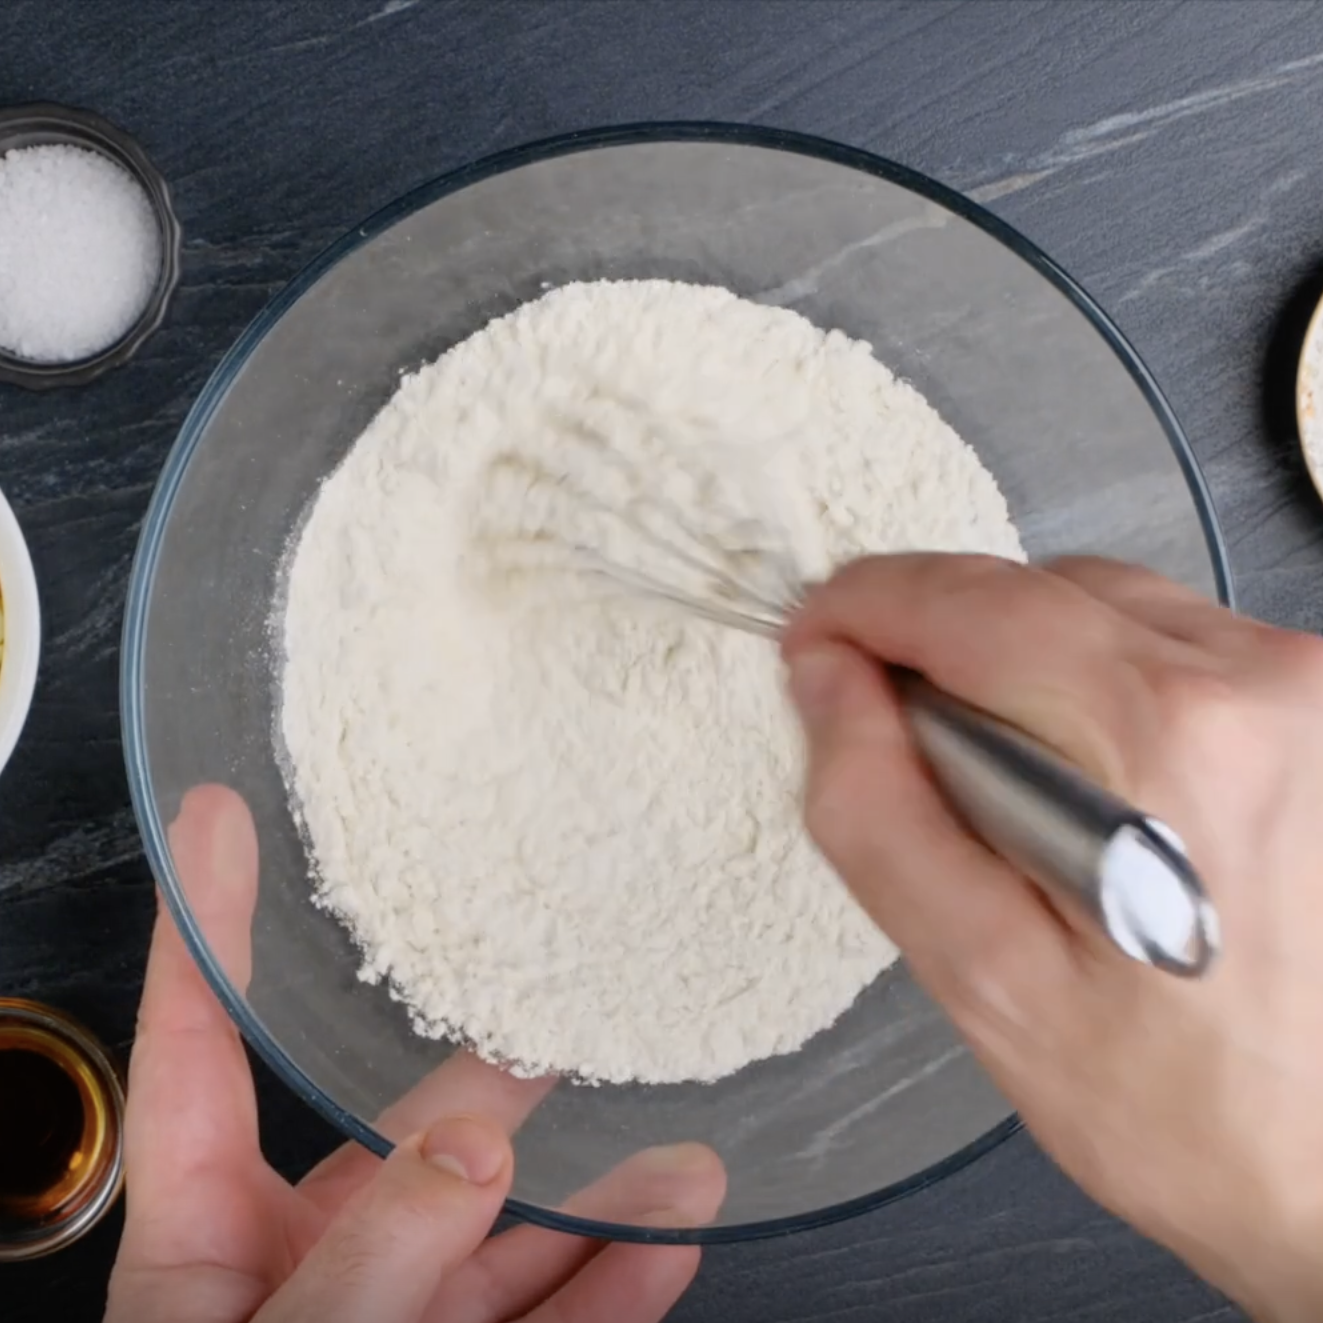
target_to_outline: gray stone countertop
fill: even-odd
[[[231,0],[7,0],[0,8],[0,105],[44,98],[99,110],[138,138],[169,180],[185,232],[183,280],[167,324],[129,365],[80,391],[39,395],[0,386],[0,481],[32,543],[47,624],[36,704],[18,752],[0,783],[0,994],[36,996],[73,1010],[118,1050],[130,1044],[154,901],[125,787],[117,708],[118,633],[135,539],[156,476],[186,411],[237,332],[309,258],[368,214],[425,179],[499,149],[573,128],[658,119],[729,120],[802,130],[879,152],[971,194],[1042,246],[1098,299],[1147,361],[1189,434],[1214,495],[1244,611],[1312,630],[1323,624],[1323,516],[1297,456],[1291,402],[1295,347],[1323,283],[1323,6],[1286,0],[1104,0],[757,3],[753,0]],[[675,1318],[690,1323],[1069,1321],[1190,1322],[1238,1316],[1176,1263],[1090,1204],[1020,1135],[938,1187],[842,1226],[763,1243],[714,1249]],[[76,1248],[46,1261],[0,1268],[0,1315],[13,1322],[98,1319],[120,1224],[117,1214]],[[259,1069],[265,1145],[280,1170],[297,1175],[335,1142],[330,1129]]]

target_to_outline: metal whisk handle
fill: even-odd
[[[916,673],[894,668],[889,670],[908,713],[919,748],[951,805],[992,850],[1030,877],[1066,913],[1091,919],[1125,954],[1173,974],[1197,978],[1208,968],[1219,948],[1218,918],[1178,838],[1171,830],[1092,782],[1076,767],[1018,729],[941,691]],[[775,640],[804,592],[790,569],[773,566],[788,588],[769,595],[743,572],[732,571],[728,558],[713,560],[711,546],[686,532],[682,518],[671,520],[690,539],[678,546],[649,527],[635,529],[653,546],[669,552],[672,559],[722,590],[695,593],[654,575],[614,563],[586,546],[577,548],[583,567],[637,596],[647,597],[732,629]]]
[[[989,847],[1036,882],[1064,911],[1094,920],[1124,953],[1173,974],[1196,978],[1205,972],[1220,948],[1217,915],[1178,838],[1171,830],[1099,786],[1055,752],[1006,723],[943,692],[914,672],[893,669],[890,673],[903,702],[918,745],[943,793],[965,822]]]

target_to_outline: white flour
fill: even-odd
[[[562,1072],[597,1081],[714,1080],[766,1055],[789,1052],[835,1020],[895,955],[805,838],[798,816],[802,748],[771,644],[602,592],[586,579],[524,571],[555,565],[560,540],[611,541],[616,532],[526,484],[530,465],[570,478],[618,505],[632,490],[627,476],[589,453],[602,435],[654,486],[717,518],[742,484],[785,525],[808,572],[863,550],[926,548],[1022,555],[1002,497],[980,462],[916,392],[895,380],[866,347],[784,310],[753,305],[721,289],[651,281],[569,285],[495,322],[404,382],[321,491],[292,558],[285,619],[282,727],[294,796],[315,855],[317,896],[349,926],[364,954],[363,978],[387,978],[423,1034],[456,1036],[525,1073]]]

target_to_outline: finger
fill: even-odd
[[[548,1299],[527,1314],[523,1323],[660,1323],[692,1282],[700,1263],[701,1251],[695,1246],[653,1246],[630,1244],[611,1244]]]
[[[842,642],[795,641],[786,649],[791,692],[804,725],[808,751],[805,815],[810,834],[870,915],[901,949],[919,980],[955,1014],[961,1006],[978,1006],[990,996],[1014,1010],[1059,997],[1072,974],[1072,936],[1036,890],[965,831],[930,780],[911,739],[902,711],[876,663]]]
[[[380,1116],[375,1127],[388,1139],[396,1141],[425,1129],[440,1116],[465,1114],[484,1116],[511,1135],[555,1085],[555,1078],[522,1079],[461,1050],[450,1057]],[[374,1176],[381,1162],[375,1155],[352,1142],[341,1147],[310,1172],[299,1185],[299,1193],[325,1214],[336,1212],[350,1196]]]
[[[604,1249],[599,1240],[522,1225],[486,1242],[466,1265],[443,1283],[426,1316],[437,1323],[490,1323],[519,1317],[557,1291]],[[683,1144],[646,1150],[629,1158],[598,1181],[567,1200],[562,1211],[574,1216],[601,1222],[674,1228],[706,1225],[717,1214],[726,1194],[726,1172],[717,1154],[702,1144]]]
[[[1230,643],[1245,643],[1255,640],[1263,627],[1236,614],[1184,585],[1178,584],[1143,567],[1097,557],[1078,556],[1056,559],[1043,568],[1070,582],[1154,632],[1187,644],[1219,649]]]
[[[187,1207],[207,1203],[210,1181],[227,1180],[237,1165],[259,1161],[256,1109],[250,1073],[239,1035],[193,961],[168,912],[162,906],[155,926],[131,1063],[125,1143],[130,1186],[129,1221],[131,1228],[154,1209],[170,1209],[172,1215],[163,1229],[167,1241],[188,1231]],[[204,786],[188,793],[168,834],[174,863],[196,919],[218,957],[240,977],[246,977],[251,923],[257,884],[257,845],[251,817],[241,798],[221,786]],[[169,1253],[167,1245],[157,1240],[157,1253]]]
[[[499,1212],[510,1183],[513,1161],[508,1140],[498,1126],[470,1117],[452,1117],[436,1123],[424,1136],[403,1141],[379,1167],[373,1179],[353,1195],[288,1281],[255,1316],[254,1323],[363,1323],[416,1323],[443,1278],[464,1262],[481,1243]]]
[[[1021,727],[1054,747],[1113,788],[1123,792],[1130,781],[1125,752],[1138,746],[1136,736],[1152,702],[1136,657],[1170,645],[1060,575],[989,557],[924,554],[867,558],[850,564],[811,594],[786,631],[782,649],[789,651],[810,640],[842,639],[883,660],[920,671],[940,687]]]

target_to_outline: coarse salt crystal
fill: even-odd
[[[19,358],[39,363],[68,362],[88,358],[111,346],[127,332],[149,301],[161,264],[160,235],[150,201],[140,183],[117,163],[95,151],[64,144],[15,149],[0,157],[0,348]]]

